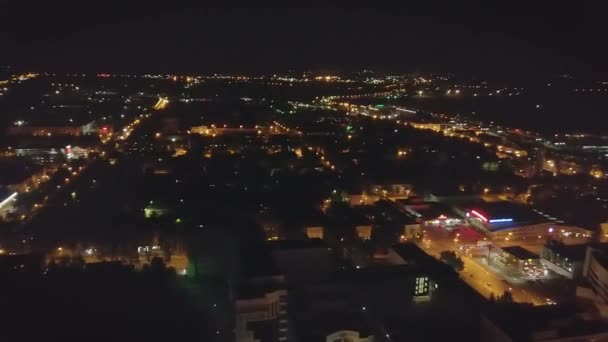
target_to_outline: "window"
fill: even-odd
[[[424,295],[428,294],[429,288],[429,282],[428,277],[417,277],[416,280],[415,293],[413,294],[418,295]]]

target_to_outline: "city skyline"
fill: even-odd
[[[605,116],[608,108],[608,57],[603,16],[608,5],[600,4],[439,3],[318,5],[311,2],[291,5],[153,3],[141,1],[44,2],[24,0],[3,6],[0,35],[0,191],[0,330],[7,341],[337,342],[608,340],[608,136]]]

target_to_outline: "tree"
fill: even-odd
[[[346,202],[332,202],[326,213],[327,220],[326,224],[328,237],[333,236],[336,241],[344,242],[345,244],[350,245],[356,241],[358,241],[355,231],[355,226],[352,221],[352,209]]]
[[[509,304],[514,302],[513,298],[512,293],[508,291],[504,291],[503,295],[499,296],[496,300],[497,303],[502,304]]]
[[[440,253],[440,260],[445,263],[451,266],[457,271],[462,271],[464,268],[464,263],[460,257],[458,257],[454,251],[444,251]]]

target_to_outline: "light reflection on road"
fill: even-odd
[[[464,265],[464,270],[459,272],[461,279],[483,296],[489,299],[493,294],[495,298],[501,295],[506,291],[511,292],[515,301],[525,303],[531,303],[535,305],[546,305],[546,299],[531,293],[522,288],[516,284],[508,282],[505,278],[477,260],[459,253],[459,255],[463,261]],[[438,259],[441,251],[456,250],[452,240],[445,236],[441,237],[433,236],[432,238],[427,235],[422,242],[418,243],[419,247],[432,256]]]

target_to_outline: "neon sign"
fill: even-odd
[[[484,216],[478,212],[474,210],[471,210],[472,215],[473,214],[485,222],[488,222],[488,219]]]
[[[511,222],[514,220],[511,218],[505,218],[501,219],[491,219],[487,222],[492,223],[498,223]]]

